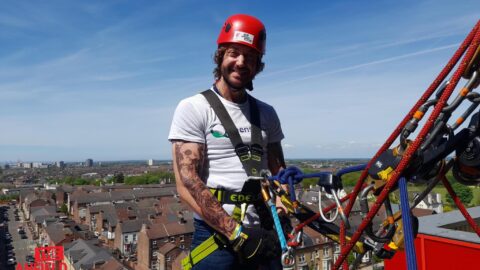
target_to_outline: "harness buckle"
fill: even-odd
[[[264,153],[263,149],[260,145],[256,144],[254,144],[250,146],[250,152],[251,158],[252,160],[260,162],[263,154]]]
[[[237,154],[242,162],[250,159],[251,158],[250,147],[247,145],[244,144],[240,144],[236,146],[235,149],[236,154]]]

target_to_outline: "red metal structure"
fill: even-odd
[[[464,185],[480,185],[480,111],[471,115],[480,104],[480,93],[472,91],[480,85],[480,20],[475,26],[440,73],[370,161],[366,164],[342,169],[334,175],[326,173],[305,175],[297,168],[287,168],[270,180],[273,185],[272,192],[281,197],[283,203],[300,222],[289,236],[290,241],[295,240],[305,225],[341,244],[341,252],[332,269],[349,269],[345,259],[352,250],[359,254],[363,254],[368,250],[373,250],[378,258],[391,259],[396,252],[401,253],[404,248],[407,255],[398,269],[416,270],[418,265],[425,268],[427,261],[426,252],[437,249],[432,243],[447,245],[453,237],[443,237],[448,240],[434,240],[426,234],[419,240],[413,241],[418,226],[417,219],[411,219],[411,209],[439,183],[443,184],[459,209],[458,214],[473,233],[473,237],[480,245],[480,227],[458,197],[445,176],[451,169],[456,180]],[[316,213],[303,206],[296,199],[294,193],[285,192],[280,185],[288,185],[290,190],[294,190],[294,185],[303,178],[320,177],[317,184],[333,196],[335,203]],[[346,173],[363,170],[351,194],[339,199],[335,194],[341,187],[341,176]],[[350,230],[348,217],[357,198],[363,213],[363,220],[356,230]],[[407,180],[416,183],[428,183],[427,187],[410,205],[407,189]],[[387,218],[376,233],[372,227],[372,220],[383,204],[387,210]],[[465,99],[473,103],[452,125],[448,124],[449,118]],[[400,187],[401,212],[393,213],[390,202],[389,194]],[[320,213],[330,211],[335,208],[341,219],[340,227],[324,217],[320,218]],[[449,100],[462,77],[468,81],[453,100]],[[415,138],[409,138],[416,130],[430,107],[434,109],[425,119]],[[367,202],[367,195],[371,190],[375,196],[375,203],[370,207]],[[471,118],[468,127],[456,130],[467,118]],[[470,250],[453,250],[469,256]],[[418,241],[420,255],[415,254],[415,245]],[[398,139],[400,144],[392,148],[392,144]],[[348,202],[345,209],[339,202]],[[445,268],[428,267],[428,269],[451,269]],[[359,260],[355,259],[353,266],[358,265]],[[454,152],[456,156],[452,158],[447,157]],[[473,253],[479,252],[476,244]],[[446,77],[453,72],[451,78]],[[422,225],[428,227],[436,227],[429,225]]]
[[[436,120],[444,108],[448,100],[458,83],[467,66],[473,58],[476,51],[480,44],[480,20],[461,45],[452,58],[430,86],[394,131],[376,154],[371,160],[362,174],[353,191],[345,211],[346,215],[348,216],[368,174],[368,170],[376,159],[378,157],[389,148],[398,137],[405,126],[410,119],[417,117],[419,121],[423,118],[423,113],[417,114],[421,105],[423,105],[445,79],[459,61],[463,53],[465,55],[455,71],[449,83],[441,95],[432,112],[416,138],[412,142],[403,154],[400,162],[393,172],[390,178],[377,198],[374,205],[360,226],[348,242],[346,239],[346,233],[344,224],[342,224],[340,232],[341,250],[341,254],[334,266],[334,269],[339,269],[342,264],[343,269],[348,269],[345,259],[366,228],[371,222],[374,216],[378,211],[382,203],[384,202],[391,190],[397,183],[400,178],[403,171],[410,163],[414,154],[424,141],[426,136],[432,131],[432,128]],[[466,215],[465,219],[470,219]],[[477,234],[479,233],[477,228]]]
[[[441,270],[472,269],[477,269],[474,267],[478,267],[478,259],[480,256],[480,244],[465,242],[441,237],[422,234],[418,234],[415,240],[415,245],[417,253],[417,264],[419,270]],[[399,251],[392,259],[384,261],[384,270],[407,270],[405,252]]]

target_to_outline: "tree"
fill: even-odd
[[[68,214],[68,208],[66,204],[64,204],[66,203],[62,204],[60,208],[60,212],[67,214]]]
[[[470,188],[457,182],[456,182],[452,184],[452,187],[457,195],[457,196],[463,204],[468,205],[471,201],[473,198],[473,193]],[[447,202],[452,205],[454,204],[453,198],[448,194],[447,193],[446,200]]]
[[[113,182],[116,183],[124,183],[124,174],[120,172],[121,173],[115,173],[113,177]]]

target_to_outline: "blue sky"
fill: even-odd
[[[273,105],[280,117],[286,138],[283,142],[286,158],[346,158],[371,157],[442,68],[480,17],[479,1],[302,1],[207,1],[0,1],[0,161],[71,161],[84,160],[169,159],[171,150],[167,137],[173,111],[179,100],[209,87],[212,83],[213,55],[219,30],[225,18],[234,13],[246,13],[259,17],[267,27],[266,69],[256,79],[253,95]]]

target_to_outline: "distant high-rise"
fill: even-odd
[[[86,167],[92,167],[93,165],[93,160],[91,159],[86,159],[85,164]]]
[[[65,165],[64,161],[57,161],[56,164],[57,167],[60,168],[64,168],[65,166]]]
[[[23,163],[23,168],[33,168],[33,163],[29,162],[25,162],[27,163]]]
[[[154,160],[153,159],[149,159],[148,161],[148,165],[151,166],[155,165],[154,164]]]

